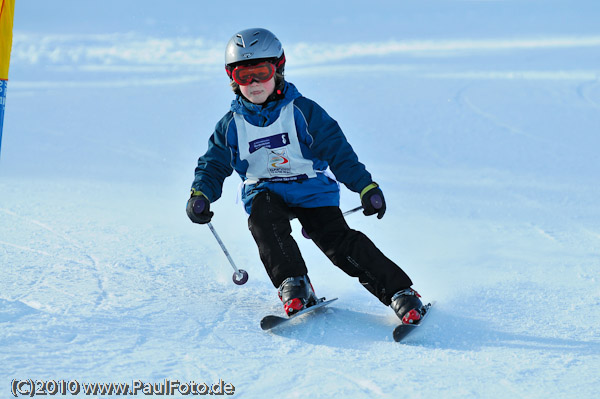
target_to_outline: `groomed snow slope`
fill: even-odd
[[[231,8],[184,1],[166,11],[132,0],[118,13],[63,0],[70,13],[36,2],[18,3],[0,172],[0,396],[9,398],[12,379],[158,383],[165,380],[232,383],[238,398],[395,398],[595,398],[600,384],[600,185],[600,26],[600,8],[595,1],[437,1],[409,4],[377,3],[365,10],[362,3],[337,2],[271,7],[253,17],[232,15]],[[389,210],[381,221],[355,214],[346,218],[351,226],[362,231],[409,273],[425,300],[438,301],[427,325],[400,345],[390,338],[397,317],[352,279],[331,265],[293,222],[294,234],[306,258],[317,295],[341,298],[323,314],[293,328],[265,333],[258,327],[261,316],[283,310],[262,266],[240,205],[235,204],[238,177],[227,179],[223,197],[213,205],[215,226],[238,265],[249,271],[250,281],[240,288],[231,282],[231,268],[207,227],[189,223],[184,210],[197,157],[203,153],[210,133],[233,99],[222,66],[222,50],[231,33],[250,26],[265,26],[281,37],[288,56],[287,78],[306,96],[316,100],[339,122],[359,156],[384,190]],[[358,196],[343,188],[342,209],[358,206]]]

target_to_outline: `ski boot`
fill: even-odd
[[[283,303],[286,314],[290,316],[300,311],[317,303],[318,299],[315,294],[311,283],[307,275],[302,276],[286,278],[278,289],[278,294],[280,299]]]
[[[418,292],[411,288],[407,288],[396,293],[392,298],[391,306],[397,315],[401,320],[403,324],[417,324],[420,322],[422,315],[423,304],[420,299]]]

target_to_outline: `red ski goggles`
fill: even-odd
[[[240,85],[245,86],[250,85],[254,81],[261,83],[268,81],[275,75],[275,65],[269,62],[262,62],[258,64],[245,66],[241,65],[234,68],[231,74],[233,80]]]

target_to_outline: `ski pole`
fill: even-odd
[[[363,209],[363,206],[358,206],[358,207],[351,209],[343,213],[343,216],[346,216],[361,210]]]
[[[232,267],[234,269],[234,273],[232,277],[233,282],[237,285],[241,285],[245,284],[248,280],[248,274],[245,270],[237,268],[233,260],[225,246],[223,242],[220,238],[215,229],[209,221],[207,224],[218,243],[226,256]]]
[[[248,280],[248,273],[244,270],[237,268],[233,260],[225,246],[223,242],[212,225],[209,221],[207,224],[211,231],[231,265],[234,270],[234,273],[232,278],[233,282],[237,285],[241,285],[245,284]],[[193,206],[195,213],[200,214],[204,211],[206,205],[205,201],[196,201]]]

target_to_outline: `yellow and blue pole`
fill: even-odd
[[[0,152],[1,150],[1,146],[4,116],[6,100],[6,94],[11,51],[12,45],[12,37],[14,13],[15,0],[0,0],[0,83]]]

